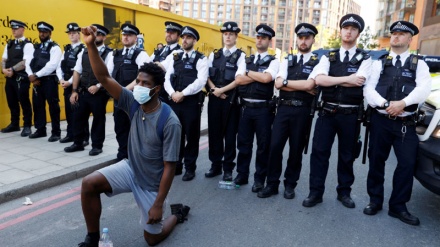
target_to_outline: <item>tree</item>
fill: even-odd
[[[359,38],[358,47],[362,49],[373,49],[377,47],[378,47],[378,43],[376,41],[376,35],[374,35],[372,34],[369,26],[367,26],[367,27],[361,34]]]
[[[327,44],[328,45],[324,46],[324,49],[330,49],[337,48],[341,47],[341,37],[340,39],[339,35],[336,35],[332,36],[332,37],[328,39]]]

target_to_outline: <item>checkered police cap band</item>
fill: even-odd
[[[191,36],[196,37],[198,36],[193,32],[187,28],[185,28],[182,32],[181,36],[182,35],[187,34],[193,35]]]
[[[297,34],[310,33],[314,34],[315,36],[316,34],[312,29],[304,27],[303,25],[298,31]]]
[[[103,30],[99,28],[97,28],[97,32],[104,34],[102,35],[108,35],[106,34],[108,33]]]
[[[23,23],[15,22],[16,21],[11,21],[10,24],[12,28],[24,27]]]
[[[232,28],[232,31],[235,31],[239,28],[234,26],[233,28],[230,24],[226,27],[221,27],[221,31],[231,30]]]
[[[128,26],[126,26],[121,30],[124,32],[130,32],[137,33],[137,31],[133,29]]]
[[[398,22],[393,28],[391,31],[399,30],[403,31],[407,31],[411,33],[413,36],[415,32],[415,31],[409,27],[405,25],[400,22]]]
[[[172,24],[168,24],[166,27],[166,29],[171,29],[179,31],[181,31],[181,28]]]
[[[257,32],[258,34],[262,34],[267,35],[271,37],[272,37],[272,33],[271,32],[264,29],[265,28],[260,28]]]
[[[348,22],[355,23],[357,24],[360,29],[362,29],[362,24],[358,21],[352,17],[350,17],[350,18],[343,21],[341,25],[341,26],[345,26],[343,25]]]
[[[52,29],[48,26],[47,26],[42,23],[40,25],[39,24],[37,28],[40,29],[46,29],[51,31]]]

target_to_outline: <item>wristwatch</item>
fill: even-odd
[[[288,84],[288,82],[285,78],[283,81],[283,87],[287,86]]]
[[[101,88],[101,84],[99,83],[95,85],[99,88]]]
[[[246,76],[248,76],[249,70],[247,69],[245,73]]]
[[[388,100],[387,102],[384,103],[384,108],[388,108],[390,104]]]

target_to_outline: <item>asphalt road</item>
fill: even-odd
[[[177,226],[171,236],[158,246],[347,246],[440,246],[440,197],[426,190],[415,179],[412,200],[408,205],[409,211],[421,219],[421,225],[417,227],[405,224],[387,215],[387,203],[384,208],[377,216],[366,216],[361,212],[369,200],[366,190],[366,175],[369,167],[356,160],[355,167],[356,178],[351,196],[357,204],[355,209],[344,208],[336,198],[336,155],[331,156],[331,164],[326,183],[326,190],[323,203],[311,208],[305,208],[301,204],[308,194],[309,155],[304,155],[302,174],[293,200],[285,200],[282,195],[284,188],[280,185],[280,194],[266,199],[257,198],[256,194],[251,192],[252,176],[249,184],[232,191],[218,189],[217,184],[221,177],[207,179],[203,175],[210,167],[206,145],[207,137],[202,137],[196,177],[192,182],[183,182],[180,175],[176,177],[168,198],[170,203],[180,202],[191,206],[189,220]],[[79,191],[81,180],[76,180],[29,196],[35,205],[23,207],[24,198],[8,202],[0,205],[0,247],[37,246],[48,247],[75,246],[82,241],[86,233],[86,229],[81,210]],[[102,195],[103,209],[101,220],[101,227],[108,227],[115,246],[147,246],[143,239],[142,230],[139,226],[139,212],[131,194],[125,194],[111,198]],[[386,171],[385,192],[387,201],[391,191],[391,178],[396,162],[392,153]],[[168,207],[165,215],[171,214]],[[284,153],[287,157],[287,147]],[[254,171],[253,164],[250,172]]]

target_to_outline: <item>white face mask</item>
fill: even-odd
[[[150,96],[150,91],[154,89],[156,87],[150,88],[152,89],[145,87],[136,85],[135,87],[134,85],[133,95],[135,100],[141,105],[149,101],[154,94]]]

